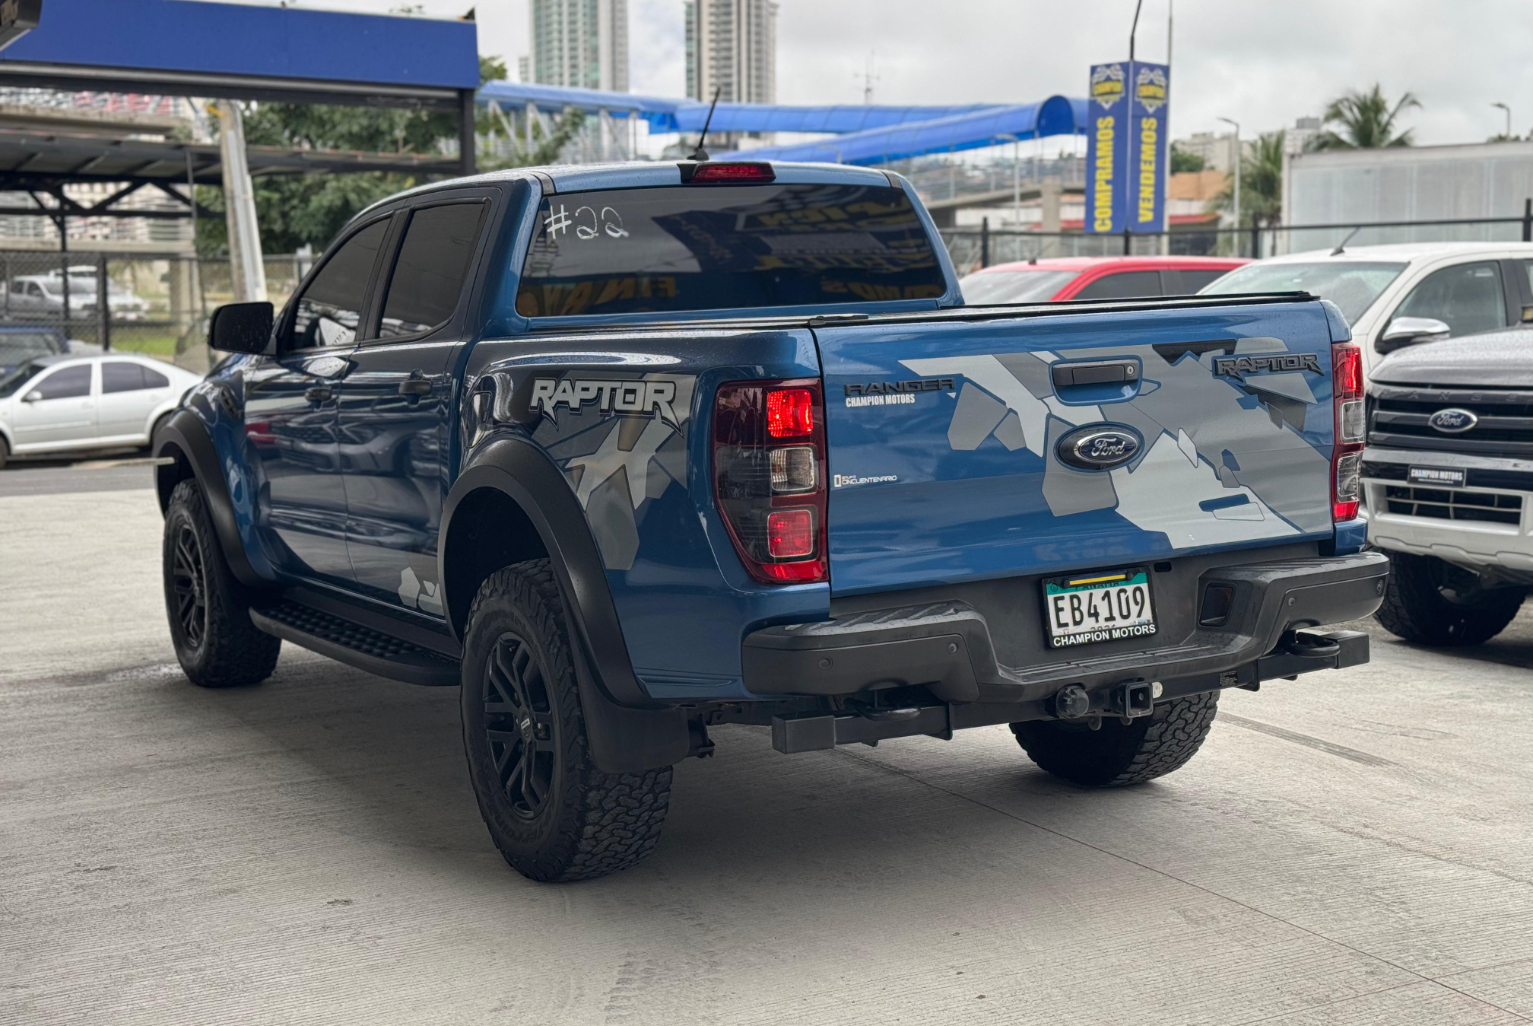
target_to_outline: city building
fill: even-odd
[[[1233,170],[1235,158],[1235,141],[1233,133],[1199,132],[1185,138],[1174,140],[1173,145],[1177,151],[1196,156],[1201,158],[1205,169],[1229,172]]]
[[[530,53],[518,61],[522,81],[551,85],[625,92],[629,90],[627,0],[529,0]]]
[[[686,95],[699,100],[711,100],[717,90],[721,102],[775,103],[776,22],[778,5],[774,0],[688,0],[685,4]]]

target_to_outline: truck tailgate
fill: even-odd
[[[825,383],[830,490],[828,528],[832,588],[841,595],[941,582],[1147,562],[1184,552],[1240,548],[1333,537],[1330,460],[1333,441],[1331,333],[1320,302],[1296,302],[1124,311],[1083,309],[1011,318],[851,324],[816,329]]]

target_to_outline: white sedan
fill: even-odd
[[[66,454],[73,451],[148,446],[160,423],[178,406],[183,395],[202,380],[200,376],[153,358],[130,354],[108,353],[99,355],[57,355],[40,357],[27,361],[0,376],[0,468],[9,456]]]

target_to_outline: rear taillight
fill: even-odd
[[[824,408],[819,380],[738,382],[721,385],[716,395],[713,419],[713,470],[716,504],[739,556],[752,577],[767,583],[813,583],[827,580]]]
[[[1340,522],[1354,519],[1358,513],[1360,498],[1360,465],[1365,433],[1365,421],[1362,360],[1359,348],[1352,343],[1333,345],[1333,375],[1334,441],[1332,471],[1333,521]]]

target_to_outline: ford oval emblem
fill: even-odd
[[[1460,408],[1446,408],[1434,412],[1428,419],[1428,424],[1438,432],[1449,433],[1462,433],[1470,430],[1476,426],[1479,418],[1476,414],[1471,411]]]
[[[1143,450],[1143,440],[1138,431],[1125,425],[1099,424],[1073,430],[1060,439],[1056,447],[1056,454],[1062,463],[1081,469],[1090,470],[1110,469],[1130,462]]]

